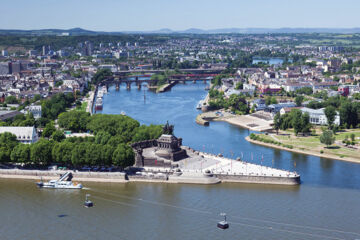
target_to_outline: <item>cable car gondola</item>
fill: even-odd
[[[88,199],[88,198],[90,195],[91,194],[86,194],[86,199],[84,203],[84,206],[88,208],[91,207],[93,207],[93,202]]]
[[[226,213],[222,213],[219,215],[224,216],[224,220],[217,223],[217,227],[221,229],[225,229],[229,228],[229,225],[227,221],[226,220]]]

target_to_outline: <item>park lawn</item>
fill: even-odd
[[[297,150],[295,149],[306,151],[310,153],[312,152],[318,154],[322,152],[325,154],[333,155],[340,158],[344,158],[348,157],[360,160],[360,151],[358,150],[352,149],[334,144],[333,147],[327,148],[324,144],[320,143],[320,133],[321,132],[317,131],[318,134],[314,136],[309,136],[305,137],[301,136],[295,136],[292,130],[281,131],[283,133],[278,135],[274,134],[270,135],[261,134],[261,137],[269,140],[278,141],[284,144],[293,146],[293,149]],[[360,137],[360,129],[352,129],[342,132],[336,134],[336,141],[342,141],[347,135],[350,140],[350,134],[354,133],[356,137]]]
[[[88,103],[87,101],[83,101],[81,106],[79,107],[81,108],[76,108],[77,111],[81,111],[86,112],[87,107]]]

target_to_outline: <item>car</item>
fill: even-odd
[[[92,168],[91,167],[91,171],[96,171],[96,172],[100,170],[100,167],[96,166]]]
[[[81,168],[80,171],[91,171],[91,168],[87,166],[85,166]]]
[[[113,167],[108,167],[107,170],[109,172],[113,172],[117,171],[117,168]]]

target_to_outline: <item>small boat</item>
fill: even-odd
[[[43,188],[48,188],[67,189],[80,189],[83,187],[81,183],[73,182],[71,181],[72,177],[73,177],[71,172],[66,172],[65,174],[61,175],[59,179],[57,180],[51,180],[48,182],[43,182],[42,179],[38,182],[36,183],[38,187]]]
[[[222,216],[224,216],[224,220],[217,223],[217,227],[221,229],[225,229],[229,228],[229,225],[227,221],[226,220],[226,214],[224,213],[219,214]]]

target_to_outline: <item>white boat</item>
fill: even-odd
[[[71,172],[66,172],[65,174],[61,175],[61,177],[57,180],[51,180],[48,182],[44,182],[41,180],[39,180],[41,181],[36,183],[38,187],[42,188],[46,188],[65,189],[82,189],[82,187],[83,187],[81,183],[73,182],[71,181],[72,177],[73,177]]]
[[[98,98],[96,99],[95,108],[97,110],[102,110],[103,106],[103,102],[102,98]]]
[[[102,98],[104,94],[104,92],[102,90],[98,90],[97,97],[98,98]]]
[[[197,105],[196,109],[201,109],[203,105],[204,101],[202,100],[201,99]]]
[[[126,113],[123,111],[122,110],[120,114],[124,116],[126,116]]]
[[[107,94],[108,93],[107,88],[106,86],[103,86],[102,89],[103,94]]]

